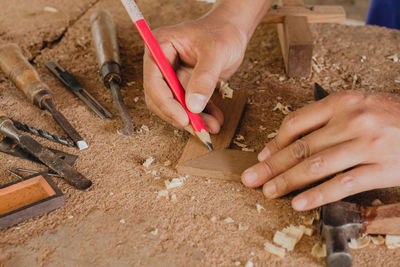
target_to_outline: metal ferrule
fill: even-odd
[[[112,80],[113,81],[120,85],[122,82],[121,68],[119,64],[115,62],[107,62],[103,64],[100,70],[102,76],[106,87],[110,88],[110,84]]]
[[[45,89],[43,89],[35,95],[33,101],[36,106],[37,106],[41,109],[45,109],[45,106],[43,104],[45,100],[49,99],[53,99],[53,95],[49,90]]]
[[[18,131],[15,127],[12,121],[7,117],[3,117],[5,116],[1,117],[0,118],[0,132],[4,135],[18,142],[19,142],[20,138],[20,135]]]

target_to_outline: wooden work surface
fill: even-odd
[[[79,0],[61,1],[39,0],[18,0],[11,6],[7,0],[0,4],[0,41],[16,41],[34,61],[41,76],[54,93],[59,108],[89,144],[89,149],[80,152],[73,148],[67,148],[39,140],[45,145],[80,155],[75,167],[95,183],[87,192],[78,191],[58,179],[54,179],[65,195],[66,205],[47,215],[27,221],[0,233],[0,266],[64,266],[233,266],[237,260],[244,266],[249,259],[257,266],[324,266],[324,262],[311,257],[310,251],[319,236],[305,237],[296,245],[295,250],[282,259],[267,254],[263,247],[264,241],[271,241],[275,231],[291,224],[300,224],[307,213],[294,212],[290,205],[292,195],[276,200],[267,200],[259,189],[249,189],[237,182],[191,176],[185,180],[183,186],[169,190],[170,201],[163,197],[157,198],[157,192],[166,189],[164,181],[181,176],[174,170],[190,135],[174,129],[146,110],[142,86],[142,66],[143,46],[139,36],[119,2],[114,0]],[[257,29],[250,43],[242,65],[229,81],[231,88],[249,93],[244,115],[237,128],[237,133],[243,135],[248,147],[260,151],[268,140],[267,136],[278,128],[284,116],[281,112],[272,110],[278,102],[298,109],[312,100],[312,84],[317,82],[330,92],[352,89],[400,94],[400,77],[400,63],[387,58],[396,53],[400,56],[400,32],[376,27],[354,27],[331,24],[311,24],[310,28],[314,41],[314,56],[319,65],[320,72],[313,71],[308,79],[288,79],[285,75],[280,47],[275,25],[262,24]],[[90,93],[115,115],[111,94],[102,84],[92,47],[89,20],[91,13],[98,9],[108,9],[114,17],[118,28],[125,85],[122,92],[134,121],[138,126],[145,125],[142,131],[127,139],[117,133],[122,124],[116,115],[114,119],[102,121],[61,85],[44,67],[45,61],[54,60],[74,75]],[[167,0],[141,1],[137,2],[153,28],[177,23],[200,16],[209,10],[211,4],[195,1]],[[0,109],[18,120],[61,134],[63,133],[47,113],[36,108],[0,74]],[[397,266],[400,261],[400,250],[389,250],[382,246],[371,245],[364,249],[352,251],[355,266]],[[42,170],[41,166],[0,154],[0,183],[5,184],[14,180],[6,173],[6,168],[19,167]],[[355,198],[367,206],[377,197],[386,204],[400,200],[400,189],[389,189],[366,193]],[[141,165],[150,155],[156,159],[148,169]],[[58,13],[43,12],[45,6],[57,7]],[[258,213],[255,204],[261,204],[265,209]],[[239,231],[239,223],[249,229]],[[232,218],[233,223],[223,222],[228,217]],[[173,163],[169,166],[163,166],[168,159]],[[235,144],[230,149],[241,150]],[[170,200],[173,193],[177,201]],[[362,56],[367,58],[361,63]],[[216,222],[210,220],[215,216]]]

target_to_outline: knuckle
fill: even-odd
[[[293,158],[299,160],[299,159],[303,159],[309,157],[311,154],[310,148],[307,142],[301,139],[295,141],[291,147],[290,145],[290,151]]]
[[[310,202],[317,206],[323,203],[324,203],[324,194],[321,188],[317,187],[310,191],[309,199],[312,201]]]
[[[275,172],[274,168],[270,160],[268,159],[267,159],[263,161],[261,165],[263,169],[263,170],[268,177],[273,177]]]
[[[364,94],[358,91],[346,91],[344,92],[338,93],[337,96],[339,103],[341,103],[345,105],[353,105],[361,101],[365,98]]]
[[[274,179],[276,181],[274,181],[276,186],[276,190],[278,195],[282,195],[288,193],[290,190],[290,184],[289,180],[286,176],[282,174]]]
[[[356,180],[355,178],[351,176],[346,175],[340,178],[340,183],[343,190],[344,191],[348,193],[350,193],[354,191],[356,187]]]
[[[350,122],[352,127],[354,127],[356,129],[366,130],[367,129],[375,128],[377,121],[375,115],[371,112],[367,110],[363,109],[364,110],[359,110],[357,113],[353,115],[353,117]]]
[[[309,173],[314,176],[318,176],[321,172],[322,169],[326,166],[326,162],[324,158],[320,156],[316,156],[318,157],[309,158],[307,162]]]

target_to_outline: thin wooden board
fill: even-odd
[[[224,123],[220,132],[218,135],[212,135],[211,138],[214,150],[218,150],[228,148],[235,133],[244,109],[247,99],[248,95],[246,91],[236,91],[235,89],[232,99],[222,99],[219,93],[215,92],[212,97],[212,101],[220,108],[224,115]],[[184,162],[197,158],[202,155],[206,154],[210,152],[203,143],[200,142],[196,136],[191,136],[185,147],[181,157],[178,163],[178,166]]]
[[[278,34],[281,46],[281,49],[284,61],[286,73],[289,77],[306,77],[310,75],[311,71],[311,65],[313,46],[313,41],[312,34],[309,28],[306,17],[292,16],[286,16],[283,24],[278,24],[277,26]]]
[[[63,194],[60,190],[51,180],[51,178],[44,174],[36,175],[28,177],[22,181],[17,181],[0,187],[0,200],[3,200],[0,204],[0,212],[2,213],[0,216],[0,230],[10,227],[26,220],[38,216],[43,215],[64,205],[65,201]]]
[[[345,9],[341,6],[307,6],[303,7],[293,6],[285,6],[283,7],[277,6],[270,9],[261,22],[270,24],[277,23],[283,23],[285,16],[302,16],[307,17],[307,23],[340,23],[344,21],[346,17]]]
[[[178,170],[180,173],[199,176],[240,182],[243,171],[258,162],[257,157],[257,153],[253,152],[245,152],[240,150],[228,149],[221,149],[223,150],[218,150],[185,162],[178,166]]]

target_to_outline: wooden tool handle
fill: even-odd
[[[395,204],[370,207],[361,207],[362,215],[364,220],[365,228],[365,233],[376,234],[387,234],[400,235],[400,203]]]
[[[91,15],[92,35],[93,40],[96,51],[99,64],[100,68],[106,63],[113,62],[120,64],[119,48],[118,46],[116,30],[112,17],[109,13],[105,11],[99,10]]]
[[[42,102],[43,98],[52,98],[52,95],[47,86],[42,82],[41,82],[38,74],[36,71],[24,57],[21,52],[20,48],[15,44],[7,44],[0,47],[0,68],[17,87],[24,92],[27,97],[35,104],[40,107]]]

